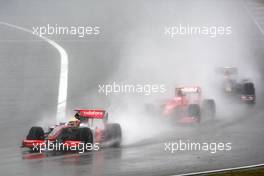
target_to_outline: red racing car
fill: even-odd
[[[175,96],[174,98],[169,100],[164,104],[162,112],[163,116],[171,118],[176,120],[181,123],[198,123],[201,121],[201,117],[203,116],[210,117],[214,117],[216,112],[215,101],[212,99],[202,99],[202,92],[200,87],[177,87],[175,90]]]
[[[55,150],[78,150],[82,145],[82,150],[85,145],[85,150],[98,150],[100,146],[104,146],[104,145],[117,147],[120,146],[122,138],[122,134],[120,125],[116,123],[108,123],[108,113],[104,110],[78,109],[76,115],[67,123],[54,126],[56,127],[49,128],[48,132],[44,132],[42,127],[35,126],[31,127],[28,134],[26,138],[22,143],[22,147],[29,148],[34,151],[38,151],[40,150],[44,151],[50,147]]]
[[[202,117],[208,117],[213,118],[215,117],[216,109],[215,101],[212,99],[202,99],[202,92],[200,87],[177,87],[175,90],[175,95],[176,96],[171,99],[164,100],[160,103],[158,105],[152,104],[146,104],[146,110],[152,114],[153,115],[160,115],[170,120],[171,121],[176,122],[182,124],[187,124],[198,123],[200,122]]]

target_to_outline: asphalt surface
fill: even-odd
[[[58,1],[0,2],[0,20],[30,29],[34,26],[49,24],[71,25],[90,24],[101,26],[102,34],[96,37],[80,38],[69,36],[50,36],[66,50],[69,56],[69,67],[68,114],[71,115],[71,110],[76,107],[101,107],[118,110],[126,104],[125,99],[98,94],[98,84],[114,81],[157,81],[168,83],[171,78],[175,83],[180,76],[193,81],[194,74],[170,76],[178,66],[188,70],[188,64],[181,62],[172,62],[183,57],[196,70],[202,64],[209,65],[230,64],[239,66],[253,71],[248,73],[256,83],[257,93],[257,103],[255,107],[249,107],[225,100],[211,94],[216,99],[218,110],[216,121],[205,121],[199,126],[170,126],[153,123],[140,117],[133,121],[133,129],[126,129],[132,126],[130,118],[126,117],[126,109],[122,112],[123,118],[120,122],[124,129],[124,145],[120,148],[105,148],[100,151],[81,154],[70,153],[66,154],[33,154],[20,147],[21,142],[31,125],[42,125],[46,127],[56,121],[56,114],[60,60],[58,52],[51,45],[28,33],[2,25],[0,25],[0,119],[0,175],[148,175],[169,175],[227,168],[264,163],[264,138],[263,97],[262,84],[264,69],[263,35],[259,28],[264,27],[264,4],[260,1],[162,1],[155,0],[151,1],[112,1],[92,1],[68,2]],[[227,24],[233,26],[233,34],[229,37],[215,39],[205,38],[192,38],[172,40],[165,38],[163,29],[165,25],[184,24],[189,23],[197,25],[201,24],[206,25]],[[213,154],[207,151],[180,151],[173,153],[165,151],[164,142],[187,140],[201,143],[205,142],[210,143],[217,142],[232,143],[232,151],[219,151]],[[142,57],[154,57],[149,60]],[[128,62],[131,58],[135,62]],[[197,57],[202,59],[192,60]]]

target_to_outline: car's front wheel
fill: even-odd
[[[44,131],[42,127],[34,126],[29,130],[29,132],[26,138],[28,140],[43,140],[44,138]]]
[[[216,107],[215,102],[213,99],[205,99],[203,102],[202,106],[203,116],[213,118],[215,118],[216,111]]]

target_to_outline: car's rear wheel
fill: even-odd
[[[75,127],[71,128],[64,128],[59,136],[57,141],[63,143],[67,141],[79,141],[83,143],[84,145],[84,151],[90,151],[92,150],[93,142],[93,134],[90,128],[85,128],[87,127],[80,128]],[[87,146],[88,145],[90,146]]]
[[[254,105],[256,101],[255,88],[254,84],[251,82],[247,82],[249,83],[245,83],[243,87],[243,90],[242,95],[249,96],[253,97],[253,100],[252,101],[248,101],[247,104],[252,105]]]
[[[85,128],[81,128],[77,129],[79,130],[79,138],[78,140],[82,141],[84,144],[85,151],[92,151],[93,147],[93,134],[90,128],[84,127]],[[88,145],[91,147],[86,146]]]
[[[216,107],[215,102],[213,99],[206,99],[203,101],[202,108],[203,112],[203,116],[213,118],[215,118],[216,111]]]
[[[93,136],[92,132],[90,128],[79,128],[79,135],[80,133],[79,138],[80,136],[79,140],[84,142],[86,144],[88,143],[93,144]]]
[[[188,107],[188,116],[193,117],[195,117],[199,123],[201,120],[201,115],[200,106],[197,104],[190,104]]]
[[[107,124],[105,130],[105,142],[110,142],[111,144],[111,146],[115,147],[119,147],[121,145],[122,137],[122,133],[121,126],[119,124],[115,123],[111,124]]]
[[[44,138],[44,131],[42,127],[34,126],[29,130],[29,132],[26,138],[28,140],[43,140]]]

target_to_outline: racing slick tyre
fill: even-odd
[[[111,124],[107,124],[106,126],[105,133],[105,142],[111,142],[111,146],[115,147],[119,147],[121,143],[122,139],[122,133],[121,126],[119,124],[115,123]]]
[[[255,88],[254,83],[250,82],[246,83],[244,85],[244,90],[242,94],[246,94],[244,95],[254,97],[253,100],[249,101],[247,101],[247,104],[250,105],[254,105],[256,101],[256,99]]]
[[[93,142],[93,134],[90,128],[79,128],[79,140],[83,142],[84,142],[85,146],[87,144],[91,144],[92,146]]]
[[[44,131],[42,127],[34,126],[29,130],[29,132],[26,138],[28,140],[43,140],[44,138]]]
[[[216,113],[216,108],[215,101],[212,99],[205,99],[202,104],[202,110],[203,116],[207,117],[214,118]]]
[[[188,116],[197,118],[198,123],[200,123],[201,119],[201,115],[200,106],[197,104],[190,104],[188,107]]]

